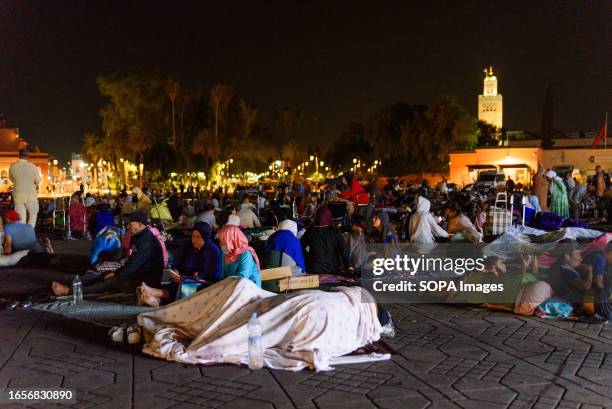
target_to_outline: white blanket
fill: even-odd
[[[145,338],[149,340],[142,352],[158,357],[183,363],[202,364],[217,362],[246,364],[248,355],[248,338],[247,323],[252,313],[256,311],[263,330],[264,364],[270,368],[298,371],[307,367],[318,370],[331,370],[330,361],[333,357],[342,356],[379,339],[381,327],[377,317],[376,305],[370,294],[359,287],[338,287],[332,292],[308,290],[279,295],[262,290],[249,280],[230,277],[189,297],[159,309],[139,315],[138,321],[145,331]]]
[[[29,253],[29,250],[20,250],[22,251],[17,251],[9,255],[0,255],[0,267],[7,267],[16,265],[19,261]]]

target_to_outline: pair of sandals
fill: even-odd
[[[110,329],[108,333],[112,341],[116,343],[126,343],[131,345],[138,344],[142,342],[142,333],[140,328],[137,324],[133,324],[129,325],[124,324],[120,326],[115,326]]]

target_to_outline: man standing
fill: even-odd
[[[586,197],[587,191],[587,185],[583,184],[576,180],[574,186],[569,193],[569,201],[572,217],[579,220],[582,216],[582,203]]]
[[[12,164],[9,169],[9,177],[14,187],[13,199],[15,207],[15,211],[19,214],[22,220],[35,227],[39,208],[37,195],[38,187],[41,182],[41,176],[36,166],[29,161],[29,152],[23,148],[19,150],[19,157],[18,161]]]
[[[595,188],[595,193],[597,204],[598,214],[598,218],[605,220],[604,213],[606,206],[606,199],[604,195],[606,187],[605,175],[601,166],[597,164],[596,168],[596,172],[594,184]]]
[[[538,197],[539,204],[543,212],[548,210],[548,195],[549,185],[548,181],[545,176],[545,171],[541,163],[539,163],[537,173],[533,176],[532,185],[532,190],[534,194]]]

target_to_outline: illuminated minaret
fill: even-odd
[[[478,119],[493,125],[499,129],[503,128],[503,100],[502,96],[498,91],[497,79],[493,72],[492,66],[487,69],[484,69],[485,76],[484,81],[483,94],[478,96]]]

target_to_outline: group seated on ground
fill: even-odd
[[[94,238],[111,225],[122,226],[125,219],[129,221],[119,251],[103,254],[102,262],[96,264],[99,275],[83,282],[84,293],[109,292],[137,292],[140,303],[156,306],[170,303],[181,297],[180,286],[188,283],[200,290],[226,277],[237,276],[246,278],[261,287],[260,271],[264,267],[289,266],[293,275],[314,274],[337,274],[359,277],[368,265],[368,245],[374,243],[383,244],[385,257],[397,254],[399,241],[428,245],[445,241],[481,243],[491,205],[482,199],[466,203],[451,193],[445,181],[434,190],[425,182],[413,188],[402,182],[395,182],[381,194],[369,195],[354,175],[343,175],[337,186],[331,183],[320,187],[298,184],[280,186],[269,202],[260,188],[252,203],[248,192],[237,190],[233,198],[219,190],[207,197],[204,192],[180,194],[175,190],[163,194],[135,188],[130,196],[123,191],[117,199],[110,196],[76,195],[71,202],[70,225],[78,230],[89,230]],[[34,252],[50,253],[49,242],[36,239],[34,232],[16,233],[12,231],[27,225],[20,223],[18,228],[10,226],[16,222],[7,219],[3,247],[7,254],[25,246]],[[156,215],[151,209],[160,202],[167,206],[172,222],[163,226],[178,244],[169,266],[164,242],[167,237],[149,223]],[[262,226],[271,226],[274,230],[258,253],[249,241],[253,231]],[[67,295],[71,293],[70,282],[53,282],[52,289],[55,295]],[[334,217],[328,203],[346,203],[343,218]],[[528,203],[537,210],[540,205],[537,195],[528,193]],[[378,208],[372,216],[361,215],[364,205]],[[572,267],[575,274],[583,274],[587,267]],[[564,265],[558,269],[565,275],[572,271]],[[406,219],[391,220],[396,211]],[[559,286],[554,293],[564,296]]]

